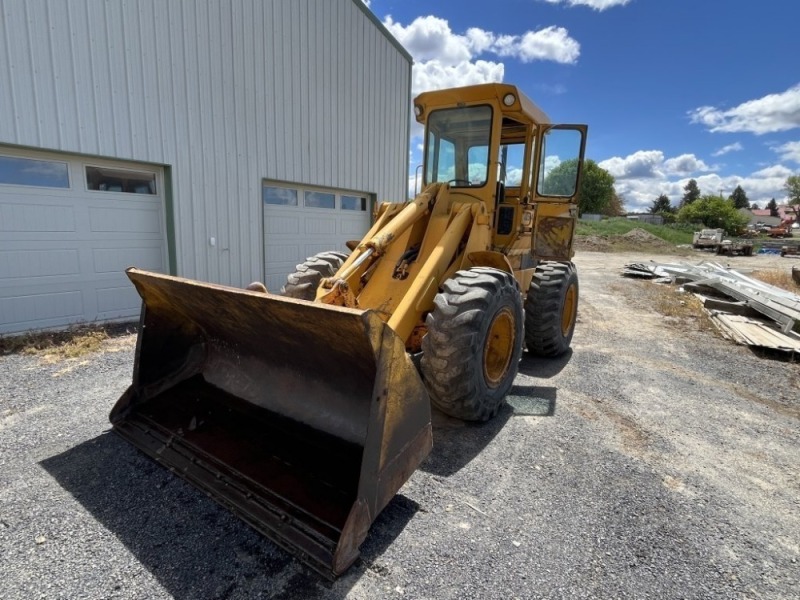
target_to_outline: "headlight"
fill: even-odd
[[[503,98],[503,103],[508,107],[512,106],[516,101],[516,98],[514,94],[511,93],[507,93]]]

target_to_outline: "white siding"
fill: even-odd
[[[0,143],[163,164],[171,167],[178,274],[242,286],[262,274],[261,182],[264,178],[325,187],[362,190],[382,200],[404,200],[406,193],[410,84],[410,59],[355,0],[130,0],[122,3],[99,0],[0,0]]]

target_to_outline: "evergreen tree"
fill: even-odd
[[[778,217],[779,215],[777,208],[777,204],[775,198],[772,198],[769,202],[766,207],[770,210],[770,216],[774,217]]]
[[[697,183],[695,179],[690,179],[684,188],[683,187],[685,193],[680,203],[680,207],[683,207],[693,202],[699,198],[701,194],[700,190]]]
[[[649,210],[650,214],[668,213],[672,213],[675,209],[671,206],[669,198],[665,194],[661,194],[656,200],[654,200]]]
[[[749,200],[745,192],[741,186],[737,184],[737,186],[729,198],[733,203],[733,204],[736,209],[745,208],[749,208]]]

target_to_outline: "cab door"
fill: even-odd
[[[573,247],[574,230],[578,215],[578,207],[587,131],[587,125],[560,124],[540,127],[534,158],[534,185],[532,191],[532,199],[535,206],[532,236],[531,252],[535,261],[570,261],[574,254]]]

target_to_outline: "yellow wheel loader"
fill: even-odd
[[[127,274],[144,300],[131,385],[109,415],[115,430],[157,461],[189,481],[324,575],[335,578],[352,564],[372,522],[432,449],[431,405],[462,420],[485,421],[496,414],[513,383],[523,349],[540,356],[556,356],[568,350],[574,329],[578,302],[578,278],[571,256],[586,129],[585,125],[552,125],[546,115],[513,85],[487,84],[420,94],[414,101],[415,118],[425,126],[423,187],[413,202],[380,204],[371,229],[361,241],[348,243],[351,253],[327,252],[312,257],[289,276],[282,294],[271,294],[258,282],[243,290],[128,268]]]

